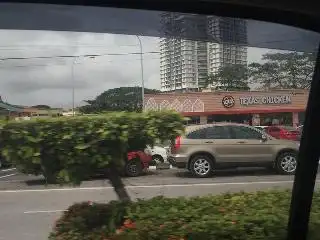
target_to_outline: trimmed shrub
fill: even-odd
[[[69,182],[77,184],[96,173],[100,169],[105,169],[112,163],[121,167],[125,161],[127,152],[133,150],[142,150],[148,145],[154,145],[155,141],[161,142],[172,139],[183,132],[184,128],[183,123],[183,118],[180,114],[170,111],[168,112],[128,113],[124,112],[109,113],[95,116],[87,116],[41,120],[35,120],[19,122],[9,122],[3,125],[0,137],[1,141],[2,153],[5,157],[21,171],[25,173],[38,175],[41,174],[49,181]]]
[[[116,203],[95,205],[91,209],[87,204],[85,214],[81,211],[76,211],[74,217],[70,219],[68,212],[63,215],[50,236],[50,240],[63,240],[72,239],[79,240],[90,239],[129,240],[136,239],[140,240],[187,239],[199,239],[210,240],[214,239],[225,240],[274,240],[285,239],[286,235],[287,222],[291,193],[287,191],[268,191],[264,192],[225,194],[217,196],[196,197],[192,198],[170,198],[158,197],[148,200],[142,200],[124,205],[118,205],[111,210],[110,206]],[[320,193],[315,193],[310,225],[309,240],[319,239],[320,231]],[[89,208],[94,212],[99,211],[101,215],[105,215],[105,211],[109,212],[113,211],[118,214],[110,214],[95,225],[87,223],[91,217],[87,212]],[[59,227],[63,223],[70,227],[61,231]],[[110,221],[110,217],[117,216],[114,220]],[[71,227],[77,224],[82,227]],[[121,218],[123,222],[117,221]]]
[[[97,239],[97,236],[105,236],[112,235],[117,227],[124,222],[124,217],[126,213],[126,209],[127,203],[113,201],[107,204],[101,204],[89,202],[79,203],[70,206],[64,214],[63,217],[58,220],[55,225],[54,232],[50,235],[50,239],[86,239],[91,240]]]

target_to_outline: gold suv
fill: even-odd
[[[215,169],[219,169],[241,167],[266,167],[275,169],[279,174],[294,174],[297,166],[297,155],[299,148],[299,142],[276,139],[260,130],[248,125],[232,123],[219,123],[213,124],[187,126],[185,135],[177,137],[171,145],[171,152],[168,159],[171,164],[179,168],[185,168],[192,172],[195,177],[207,177],[211,175]]]

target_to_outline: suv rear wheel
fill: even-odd
[[[203,178],[208,177],[212,175],[213,167],[213,162],[210,157],[209,157],[205,155],[197,155],[192,158],[190,162],[190,170],[193,175],[193,176]]]
[[[297,153],[296,153],[293,151],[289,151],[282,153],[277,157],[275,166],[277,171],[281,174],[291,175],[295,173],[297,165]]]

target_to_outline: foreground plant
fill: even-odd
[[[158,197],[148,200],[140,200],[136,202],[125,203],[112,202],[108,204],[89,205],[85,203],[70,208],[77,210],[70,213],[66,212],[57,223],[50,236],[50,240],[65,240],[69,239],[82,240],[94,240],[98,239],[109,240],[148,240],[183,239],[210,240],[214,239],[225,240],[278,240],[285,239],[291,193],[287,191],[265,191],[267,192],[225,194],[217,196],[212,196],[188,198],[170,198]],[[309,231],[309,240],[318,240],[320,232],[320,195],[317,191],[314,196],[314,200]]]
[[[119,198],[123,200],[129,200],[129,196],[126,191],[120,177],[121,172],[126,160],[127,152],[131,151],[144,150],[147,145],[153,146],[156,141],[162,142],[173,139],[184,130],[183,117],[177,113],[169,111],[170,112],[158,112],[136,113],[118,112],[92,116],[85,116],[70,118],[63,118],[43,120],[36,120],[20,122],[10,122],[2,126],[2,130],[0,136],[0,143],[2,147],[2,154],[23,173],[42,175],[46,178],[47,182],[53,182],[79,184],[84,180],[94,175],[101,170],[105,171],[109,170],[109,178]]]

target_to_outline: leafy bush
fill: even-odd
[[[287,191],[268,191],[264,192],[227,194],[216,196],[196,197],[188,199],[184,198],[171,198],[157,197],[150,200],[142,200],[121,205],[111,208],[115,203],[92,205],[93,207],[86,205],[86,211],[76,211],[74,217],[70,218],[68,212],[63,215],[51,234],[50,240],[62,240],[73,239],[77,240],[94,239],[133,240],[131,239],[144,240],[183,239],[193,239],[246,240],[274,240],[285,239],[291,193]],[[309,240],[319,239],[320,227],[320,193],[315,193],[309,233]],[[101,216],[106,216],[106,211],[118,214],[110,214],[106,217],[102,217],[94,226],[87,223],[90,217],[87,210],[91,208],[93,212],[100,212]],[[61,231],[60,225],[67,222],[68,227]],[[110,216],[115,218],[111,221]],[[82,227],[71,227],[77,225]]]
[[[183,131],[183,118],[178,113],[172,112],[158,112],[136,113],[117,112],[94,116],[85,116],[70,118],[63,118],[43,120],[35,120],[20,122],[9,122],[3,125],[0,137],[2,150],[3,155],[21,171],[25,173],[38,175],[43,174],[48,181],[54,181],[78,183],[82,180],[96,173],[97,169],[106,169],[112,162],[120,166],[124,163],[127,152],[131,150],[142,150],[148,145],[152,145],[157,141],[164,141],[172,139],[178,135]]]

